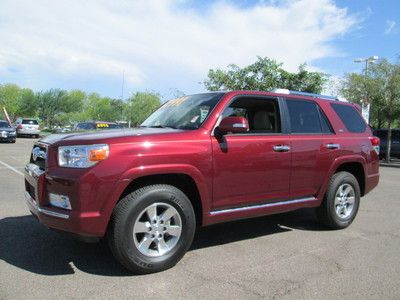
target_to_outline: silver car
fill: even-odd
[[[23,135],[27,135],[35,137],[39,137],[40,133],[40,129],[39,124],[37,120],[32,118],[18,118],[15,124],[16,125],[17,133],[18,136]]]

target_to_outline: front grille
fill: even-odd
[[[46,165],[47,153],[47,148],[44,146],[39,144],[35,144],[32,150],[30,158],[30,163],[32,163],[38,166],[40,169],[45,170]]]

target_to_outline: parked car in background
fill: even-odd
[[[36,137],[34,138],[38,138],[40,134],[40,128],[38,120],[33,118],[18,118],[16,122],[16,130],[17,136],[23,136],[21,135]]]
[[[16,139],[16,129],[10,125],[7,121],[1,120],[0,121],[0,141],[4,141],[8,142],[15,143]]]
[[[95,130],[114,129],[120,129],[124,127],[114,122],[113,122],[91,121],[89,122],[81,122],[77,124],[74,131],[91,131]]]
[[[391,157],[400,158],[400,129],[392,129],[391,132],[391,148],[390,155]],[[376,129],[378,130],[374,130],[374,135],[380,138],[381,142],[380,147],[380,158],[383,159],[386,157],[387,142],[387,138],[388,130],[386,129]]]

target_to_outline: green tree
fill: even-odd
[[[87,114],[89,119],[93,120],[108,121],[115,121],[120,118],[120,112],[116,108],[115,103],[116,100],[106,97],[102,97],[96,93],[92,93],[88,95],[88,101],[86,107]]]
[[[258,57],[256,62],[242,68],[233,64],[229,65],[227,71],[219,69],[210,69],[208,73],[208,78],[203,82],[206,88],[211,91],[222,90],[270,90],[276,88],[285,88],[293,90],[297,90],[306,92],[319,93],[322,91],[324,83],[327,81],[327,75],[319,72],[308,72],[305,64],[300,65],[297,73],[292,73],[287,71],[282,68],[282,64],[273,59]]]
[[[161,105],[160,97],[158,94],[150,92],[136,92],[128,101],[128,118],[133,126],[137,126],[141,124],[151,113]]]
[[[37,112],[37,106],[38,102],[34,92],[30,89],[28,88],[24,88],[20,90],[20,104],[18,109],[17,114],[20,117],[35,117]]]
[[[0,108],[2,111],[3,107],[5,107],[12,121],[15,121],[19,109],[21,105],[21,91],[20,87],[15,84],[11,84],[10,83],[6,84],[0,85]]]
[[[367,77],[356,73],[347,74],[343,83],[342,93],[350,102],[361,103],[361,101],[368,101],[371,105],[371,125],[375,127],[380,128],[387,126],[388,130],[386,156],[386,160],[390,161],[391,133],[391,129],[395,123],[400,117],[400,63],[393,64],[384,58],[380,62],[369,67]]]
[[[56,123],[56,119],[57,115],[61,113],[68,112],[70,108],[66,105],[68,94],[66,91],[59,89],[51,89],[49,90],[40,92],[36,94],[37,99],[38,111],[38,115],[44,122],[48,127],[52,128]]]

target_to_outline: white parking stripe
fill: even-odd
[[[1,164],[9,169],[22,176],[24,176],[24,174],[15,168],[0,160],[0,164]]]

